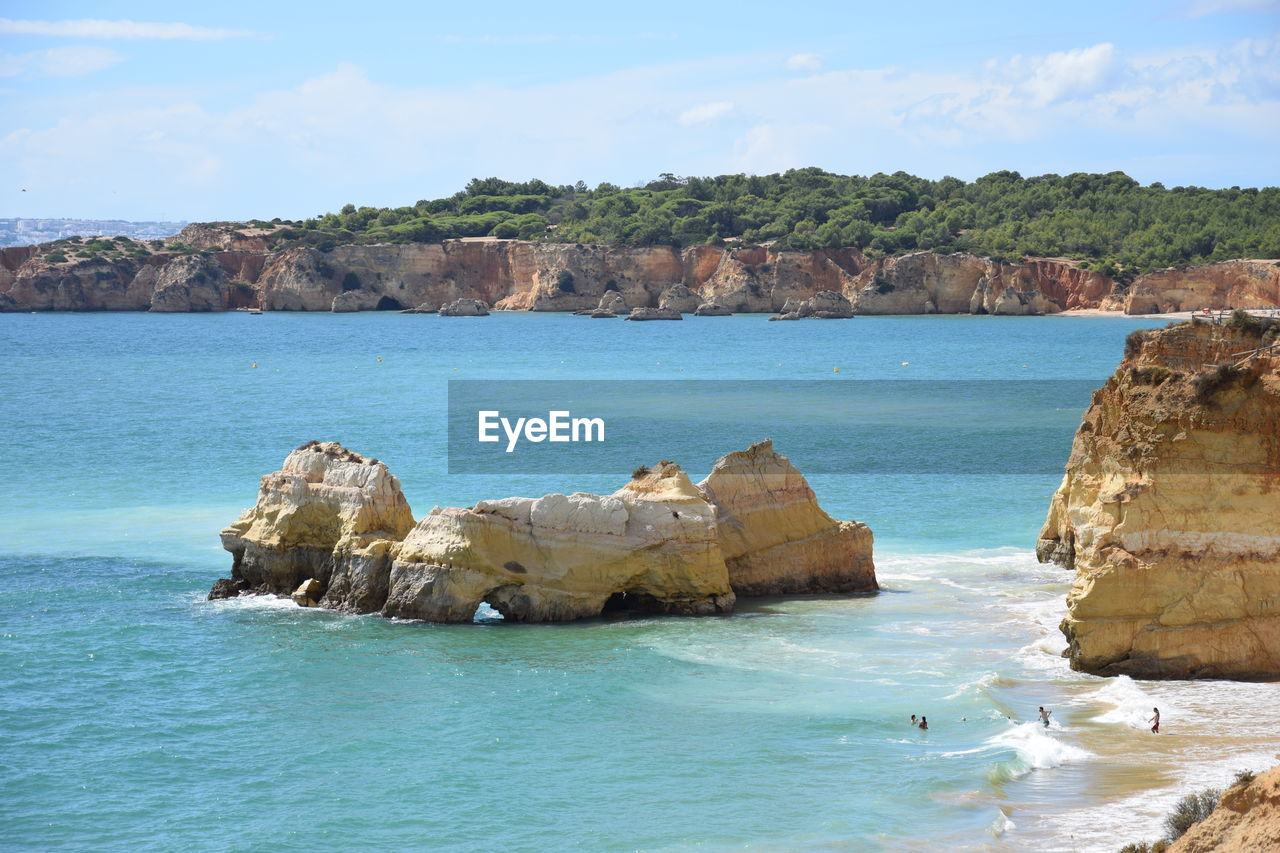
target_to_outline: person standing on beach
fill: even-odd
[[[1159,733],[1160,715],[1158,708],[1153,708],[1154,716],[1147,721],[1153,723],[1151,730],[1153,733]]]
[[[1050,717],[1052,712],[1047,710],[1043,706],[1039,706],[1039,718],[1042,722],[1045,728],[1048,728],[1050,724]]]

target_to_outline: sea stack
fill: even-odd
[[[1077,572],[1063,626],[1072,668],[1103,675],[1125,674],[1144,678],[1272,678],[1280,676],[1280,352],[1276,349],[1277,324],[1238,312],[1224,325],[1195,321],[1130,335],[1121,367],[1094,396],[1077,433],[1062,484],[1054,496],[1036,550],[1041,561],[1054,561]]]
[[[615,608],[698,616],[731,612],[739,595],[875,592],[871,531],[862,523],[837,521],[822,511],[804,477],[766,441],[720,459],[707,479],[697,486],[674,461],[637,469],[627,483],[611,495],[575,494],[482,501],[469,508],[436,507],[415,525],[397,481],[379,461],[366,459],[334,443],[307,443],[289,455],[282,470],[263,478],[257,504],[222,533],[224,547],[233,554],[232,578],[215,582],[210,599],[250,592],[290,596],[301,605],[437,622],[470,622],[481,602],[490,604],[511,622],[563,621],[593,617]]]

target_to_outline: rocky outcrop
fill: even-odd
[[[377,460],[367,460],[337,445],[308,443],[289,455],[282,470],[263,478],[257,504],[223,532],[223,546],[233,554],[232,578],[215,582],[209,598],[234,596],[246,591],[287,595],[303,605],[442,622],[469,622],[484,601],[513,621],[556,621],[592,617],[614,608],[705,616],[732,611],[737,595],[875,591],[871,533],[862,523],[835,521],[818,507],[815,496],[799,472],[766,441],[720,460],[704,483],[695,486],[675,462],[637,469],[628,483],[611,495],[574,494],[482,501],[469,508],[435,508],[414,526],[398,483]]]
[[[810,318],[819,319],[847,319],[855,316],[852,304],[841,294],[828,291],[823,291],[806,300],[790,299],[784,306],[781,313],[770,318],[770,320],[793,320]]]
[[[192,255],[177,258],[158,268],[156,272],[150,310],[154,312],[199,312],[220,311],[228,309],[228,286],[225,272],[216,259],[206,255]]]
[[[701,301],[700,297],[683,284],[677,284],[667,289],[660,295],[659,308],[683,313],[690,313],[696,310]]]
[[[1141,276],[1134,281],[1124,303],[1124,311],[1130,314],[1171,312],[1229,308],[1260,308],[1280,305],[1280,266],[1273,262],[1233,260],[1196,266],[1175,267]]]
[[[1243,317],[1224,327],[1198,321],[1131,335],[1124,360],[1114,376],[1096,393],[1077,433],[1062,484],[1053,499],[1036,551],[1042,561],[1052,560],[1077,571],[1063,627],[1073,668],[1095,673],[1168,678],[1208,677],[1265,678],[1280,676],[1280,416],[1280,353],[1274,345],[1276,331]]]
[[[860,522],[835,520],[822,510],[806,480],[785,456],[776,453],[768,439],[743,451],[731,453],[719,460],[708,477],[697,486],[715,508],[720,542],[732,587],[740,595],[865,592],[877,589],[872,556],[873,537],[869,528]]]
[[[309,442],[288,455],[281,470],[263,477],[257,503],[221,533],[223,547],[233,554],[232,579],[237,588],[282,595],[293,594],[305,580],[313,579],[324,592],[322,602],[327,607],[365,612],[387,595],[378,570],[385,576],[388,541],[400,541],[413,526],[413,517],[396,478],[377,459],[366,459],[334,443]]]
[[[1007,264],[965,253],[943,254],[920,252],[901,256],[884,258],[858,276],[855,302],[859,314],[908,314],[957,313],[1018,315],[1052,313],[1077,308],[1117,307],[1106,303],[1117,286],[1109,277],[1062,262],[1040,260],[1019,264]]]
[[[489,316],[488,306],[481,300],[475,299],[459,299],[440,307],[439,316],[456,317],[466,317]]]
[[[706,302],[699,305],[693,313],[697,316],[731,316],[732,312],[724,306],[714,302]]]
[[[219,262],[230,286],[227,306],[302,311],[401,310],[425,303],[439,306],[461,299],[478,299],[497,310],[578,311],[608,310],[620,316],[632,308],[668,307],[686,314],[707,302],[737,313],[776,313],[790,300],[806,301],[823,290],[843,294],[860,314],[977,313],[1000,314],[1052,313],[1075,308],[1163,310],[1278,303],[1276,267],[1268,261],[1237,261],[1168,270],[1139,278],[1127,295],[1111,278],[1062,260],[1042,259],[1005,263],[963,254],[918,253],[871,260],[855,248],[785,251],[762,247],[689,246],[613,246],[490,239],[451,240],[432,244],[341,245],[325,251],[301,247],[269,252],[272,230],[215,223],[190,224],[158,253],[105,260],[78,259],[54,263],[44,260],[51,246],[5,249],[0,258],[0,310],[145,310],[152,305],[158,268],[195,249]],[[624,307],[600,305],[610,292],[622,298]],[[181,298],[165,298],[159,304],[181,304]]]
[[[562,621],[599,615],[613,596],[617,605],[662,612],[703,615],[731,611],[735,600],[716,533],[715,511],[676,464],[665,461],[651,470],[643,469],[626,486],[609,496],[580,494],[484,501],[469,509],[435,509],[407,536],[392,566],[386,615],[448,622],[471,621],[480,602],[486,601],[511,621]]]
[[[1223,793],[1217,807],[1207,818],[1194,824],[1173,844],[1166,848],[1166,853],[1252,853],[1280,850],[1280,768],[1274,768],[1253,778],[1237,782]]]
[[[637,321],[670,320],[682,320],[683,316],[680,312],[670,308],[660,308],[645,307],[641,308],[635,308],[623,319]]]

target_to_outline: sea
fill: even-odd
[[[1277,684],[1099,678],[1069,670],[1059,629],[1071,573],[1036,561],[1032,550],[1085,401],[1066,394],[1043,450],[1057,462],[1022,471],[999,464],[1011,451],[993,444],[990,468],[947,469],[928,464],[947,448],[922,448],[919,468],[832,467],[809,479],[827,512],[871,525],[881,593],[871,596],[744,599],[730,617],[628,615],[569,624],[508,624],[484,605],[472,624],[440,625],[306,609],[266,596],[206,602],[210,583],[230,572],[218,531],[254,502],[259,479],[303,441],[331,439],[388,463],[419,518],[432,508],[512,495],[617,489],[626,477],[573,471],[504,476],[450,469],[445,415],[449,380],[680,380],[1102,382],[1116,369],[1127,333],[1162,322],[1135,318],[927,316],[768,323],[760,314],[637,324],[552,314],[498,313],[484,319],[369,313],[347,314],[0,314],[0,427],[6,447],[0,503],[0,849],[8,851],[313,851],[346,850],[550,851],[1107,851],[1163,835],[1162,820],[1179,797],[1277,763]],[[775,449],[803,444],[804,424],[778,422]],[[829,457],[876,456],[872,442],[828,447]],[[686,461],[695,482],[706,474],[706,459]],[[1048,728],[1035,721],[1040,705],[1053,711]],[[910,725],[911,714],[928,716],[927,732]],[[1144,721],[1159,706],[1161,734]],[[993,408],[993,423],[1019,414]]]

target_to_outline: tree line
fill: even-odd
[[[1244,257],[1280,259],[1280,189],[1143,186],[1123,173],[1025,176],[1004,170],[967,182],[949,176],[933,181],[904,173],[847,176],[806,167],[777,174],[682,178],[667,172],[641,186],[550,185],[538,179],[517,183],[496,178],[473,179],[457,194],[397,208],[343,206],[339,211],[291,224],[275,235],[279,246],[309,245],[325,249],[344,243],[404,243],[487,236],[540,241],[637,246],[719,244],[771,245],[781,249],[805,250],[850,246],[877,256],[915,251],[968,252],[1003,260],[1031,257],[1067,257],[1121,279],[1171,265]]]

